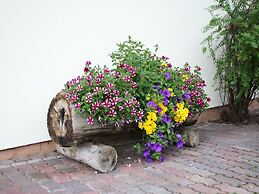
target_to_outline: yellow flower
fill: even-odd
[[[161,112],[162,115],[165,114],[168,109],[167,107],[163,105],[164,104],[160,102],[159,104],[158,104],[161,109],[162,109]]]
[[[146,100],[149,101],[150,99],[150,97],[146,97]]]
[[[172,92],[174,90],[171,88],[166,89],[170,92]]]
[[[142,129],[143,129],[143,122],[139,122],[138,125],[139,128]]]
[[[179,123],[185,122],[184,121],[187,119],[189,112],[190,111],[186,108],[181,108],[183,109],[178,109],[175,113],[174,120]]]
[[[162,67],[167,67],[167,64],[166,63],[162,63],[161,66]]]
[[[187,81],[189,79],[188,74],[187,76],[186,74],[182,76],[182,80],[185,81]]]
[[[177,103],[176,105],[178,109],[183,109],[184,107],[184,102],[180,102],[182,103]]]
[[[155,112],[150,112],[152,111],[148,112],[147,120],[148,118],[148,120],[157,121],[157,117]]]
[[[156,125],[157,126],[155,122],[151,120],[147,120],[143,123],[143,127],[145,130],[147,135],[149,135],[153,133],[156,129]]]

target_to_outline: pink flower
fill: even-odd
[[[90,88],[93,84],[92,82],[88,82],[87,84]]]
[[[104,71],[104,73],[109,73],[111,71],[107,68],[105,68]]]
[[[92,80],[92,75],[89,74],[86,78],[88,81]]]
[[[87,66],[91,65],[91,62],[90,61],[86,61],[85,65]]]
[[[109,89],[113,88],[115,86],[111,83],[107,83],[106,87]]]
[[[132,72],[131,75],[131,77],[135,77],[136,76],[136,72]]]
[[[140,103],[138,101],[135,103],[135,107],[139,107],[140,105]]]
[[[124,92],[125,96],[128,96],[129,92],[127,91]]]
[[[77,88],[78,91],[82,91],[83,90],[83,86],[82,85],[78,85]]]
[[[206,100],[208,101],[206,102],[211,102],[211,98],[209,97],[208,96]]]
[[[82,77],[78,76],[77,79],[78,81],[82,81],[84,79]]]
[[[100,106],[99,102],[94,102],[92,105],[92,107],[93,111],[97,110]]]
[[[110,101],[107,99],[101,104],[105,107],[110,107],[111,105]]]
[[[99,93],[100,89],[99,87],[95,87],[93,90],[94,93]]]
[[[76,95],[72,95],[71,100],[72,102],[76,102],[74,101],[78,100],[78,96]]]
[[[124,109],[124,107],[123,106],[119,106],[119,111],[125,110]]]
[[[85,73],[89,72],[90,69],[87,67],[85,67],[84,70]]]
[[[92,95],[90,94],[89,93],[86,97],[86,101],[87,103],[91,103],[92,101]]]
[[[118,113],[116,111],[112,109],[113,110],[110,110],[108,114],[109,114],[109,116],[113,117]]]
[[[119,96],[120,92],[117,90],[115,90],[110,93],[114,94],[112,95]]]
[[[129,108],[130,106],[131,108],[131,104],[132,105],[130,101],[126,101],[128,102],[125,102],[125,107]]]
[[[186,85],[184,85],[183,89],[186,90],[188,89],[188,86]]]
[[[116,79],[120,78],[121,74],[118,72],[115,73],[115,77]]]
[[[102,73],[98,74],[97,79],[98,77],[101,81],[104,77],[104,74],[100,74]]]
[[[120,68],[124,68],[125,66],[125,64],[121,64],[123,63],[119,64]]]
[[[132,82],[132,88],[136,88],[137,86],[136,82]]]
[[[124,76],[123,79],[125,82],[130,82],[131,80],[130,76]]]
[[[76,103],[75,106],[75,107],[77,110],[80,109],[81,105],[80,103]]]
[[[107,88],[103,88],[103,92],[105,95],[109,93],[108,92]]]
[[[143,111],[139,111],[138,114],[138,119],[141,120],[142,120],[143,116],[144,116],[144,112]]]
[[[134,109],[131,110],[131,115],[133,115],[133,116],[137,114],[136,110]]]
[[[101,79],[98,78],[96,82],[97,85],[101,85]]]
[[[70,94],[65,94],[65,98],[68,99],[70,98]]]
[[[94,121],[92,117],[88,117],[87,120],[86,120],[88,125],[93,125],[94,123]]]

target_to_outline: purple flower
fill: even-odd
[[[165,157],[163,156],[162,157],[161,155],[160,160],[162,163],[165,159]]]
[[[162,121],[166,123],[167,124],[168,124],[172,121],[171,120],[166,113],[165,115],[164,113],[164,117],[163,115]]]
[[[162,103],[166,106],[167,106],[169,102],[167,98],[164,98],[163,100],[164,102]]]
[[[153,150],[153,151],[157,152],[161,152],[162,150],[162,144],[158,142],[155,144],[154,143]]]
[[[161,94],[165,97],[169,98],[171,94],[167,89],[165,90],[161,90],[160,93]]]
[[[176,134],[176,136],[178,140],[182,139],[182,136],[180,134]]]
[[[161,87],[158,85],[156,85],[152,87],[156,90],[157,90]]]
[[[170,129],[173,133],[174,131],[174,127],[172,126],[171,125]]]
[[[150,154],[150,151],[148,149],[144,149],[143,155],[146,159]]]
[[[157,106],[156,109],[158,112],[158,114],[160,114],[162,110],[160,106]]]
[[[178,139],[177,145],[176,143],[177,148],[182,148],[184,144],[181,138],[179,141]]]
[[[146,160],[148,163],[152,163],[153,161],[151,157],[152,156],[148,156],[147,155]]]
[[[151,107],[155,108],[156,105],[154,101],[149,101],[147,104],[147,106],[151,106]]]
[[[169,72],[167,72],[166,71],[165,76],[169,81],[171,78],[171,76]]]
[[[188,99],[186,100],[190,99],[191,95],[190,97],[190,92],[188,92],[182,95],[183,100],[184,99]]]
[[[162,132],[158,132],[157,135],[159,138],[163,139],[164,137],[163,133]]]

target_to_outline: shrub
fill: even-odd
[[[227,103],[230,110],[229,118],[235,120],[243,121],[248,115],[248,107],[254,97],[258,94],[259,84],[259,8],[259,4],[257,0],[215,0],[216,4],[209,7],[208,9],[212,16],[211,20],[204,30],[208,35],[203,42],[204,46],[204,52],[208,51],[217,67],[215,78],[217,85],[217,90],[219,90],[223,104]]]

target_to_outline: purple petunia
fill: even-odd
[[[153,85],[153,89],[157,90],[161,87],[159,85],[155,85],[154,87]]]
[[[171,118],[168,118],[170,117],[166,114],[165,113],[162,119],[162,121],[166,123],[167,124],[169,124],[171,122]]]
[[[165,75],[166,79],[170,80],[171,78],[171,76],[169,72],[167,72],[163,75]]]
[[[158,114],[160,114],[162,110],[160,106],[157,106],[156,109],[158,112]]]
[[[147,103],[147,107],[148,106],[155,108],[156,105],[154,101],[150,101]]]
[[[157,135],[159,138],[163,139],[164,137],[163,133],[162,132],[158,132]]]
[[[146,159],[150,154],[150,150],[146,149],[144,149],[143,155]]]
[[[191,95],[190,97],[191,93],[189,92],[188,92],[182,95],[183,100],[184,99],[188,99],[186,100],[190,99]]]
[[[165,97],[169,98],[171,95],[171,94],[167,89],[165,90],[161,90],[160,93],[161,94]]]
[[[170,101],[166,98],[163,99],[163,103],[166,107],[167,106],[169,102]]]
[[[179,141],[178,139],[177,145],[176,143],[177,148],[182,148],[184,144],[184,143],[181,139]]]
[[[161,152],[162,150],[162,144],[158,142],[157,143],[153,145],[153,151],[157,152]]]

